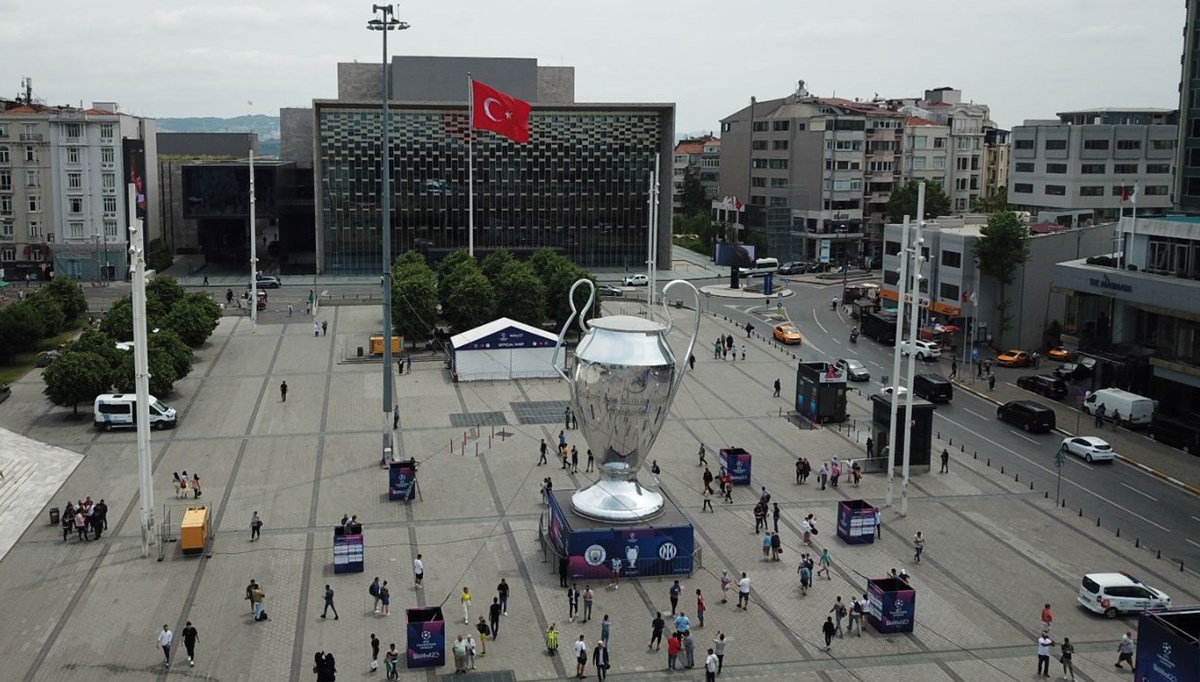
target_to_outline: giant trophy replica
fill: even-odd
[[[564,338],[574,318],[579,317],[582,337],[576,349],[574,363],[569,372],[559,371],[570,387],[570,403],[577,416],[585,441],[598,454],[600,481],[572,494],[572,507],[576,514],[598,521],[620,524],[632,524],[661,515],[664,503],[662,495],[639,485],[637,474],[662,427],[686,369],[700,328],[699,293],[693,285],[683,280],[673,280],[663,288],[663,304],[667,325],[654,320],[652,307],[645,318],[622,314],[584,321],[596,298],[595,284],[587,278],[574,283],[569,294],[572,315],[560,333],[554,363],[557,368],[557,353],[564,348]],[[696,322],[682,361],[678,363],[665,339],[674,325],[666,303],[668,291],[677,285],[689,288],[696,299]],[[575,309],[574,293],[584,283],[591,291],[583,311]]]

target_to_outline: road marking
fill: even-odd
[[[1102,501],[1168,533],[1173,533],[1174,531],[1159,524],[1134,511],[1115,502],[1103,495],[1099,494],[1084,486],[1067,478],[1066,483],[1079,489]],[[979,433],[973,433],[978,437],[1042,470],[1047,474],[1056,475],[1054,470],[1007,447]],[[945,420],[970,432],[969,428],[947,417],[935,410],[934,416]]]
[[[1011,429],[1008,429],[1009,432],[1027,441],[1036,445],[1041,444],[1037,441]]]
[[[814,320],[819,327],[828,335],[829,333],[828,329],[825,328],[816,314],[817,310],[813,308],[813,314]]]
[[[1197,547],[1200,547],[1200,544],[1197,543],[1189,539],[1185,538],[1186,541],[1191,544]]]
[[[1196,521],[1199,522],[1200,522],[1200,517],[1192,516],[1191,518]]]
[[[1147,498],[1155,502],[1158,502],[1157,498],[1156,498],[1125,483],[1121,483],[1122,486]]]
[[[884,367],[883,365],[874,361],[868,359],[868,363],[878,368],[883,369]]]
[[[979,414],[968,408],[964,408],[965,411],[981,419],[985,420],[987,419],[984,415]]]

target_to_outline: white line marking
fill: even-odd
[[[981,419],[982,419],[986,420],[987,418],[980,414],[973,411],[968,408],[964,408],[965,411]]]
[[[829,332],[823,325],[820,321],[816,314],[816,309],[814,309],[813,314],[814,320],[819,327],[827,334],[829,334]]]
[[[1187,542],[1197,547],[1200,547],[1200,544],[1197,543],[1189,539],[1185,538],[1184,538]]]
[[[1196,521],[1199,522],[1200,522],[1200,517],[1192,516],[1191,518]]]
[[[1025,461],[1048,474],[1057,475],[1054,470],[1007,447],[981,434],[972,432],[969,428],[935,411],[934,416],[945,420],[970,432],[997,447]],[[1175,532],[1147,518],[1128,508],[1114,502],[1106,496],[1099,494],[1084,486],[1067,478],[1064,482],[1081,490],[1104,502],[1162,530],[1169,533]]]
[[[885,367],[881,364],[870,360],[868,360],[868,363],[878,368],[882,369]]]
[[[1122,486],[1151,500],[1158,503],[1158,499],[1125,483],[1121,483]]]
[[[1009,432],[1033,444],[1038,445],[1039,442],[1022,434],[1011,429],[1008,429]]]

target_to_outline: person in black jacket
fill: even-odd
[[[597,671],[597,676],[598,680],[603,680],[606,678],[607,670],[610,666],[609,653],[602,640],[598,640],[593,652],[593,663]]]

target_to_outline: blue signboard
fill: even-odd
[[[571,531],[568,552],[571,576],[585,579],[611,576],[613,558],[620,559],[622,577],[633,577],[659,575],[685,575],[691,573],[694,548],[693,530],[691,526],[680,527],[632,528],[613,528]]]
[[[1182,682],[1186,680],[1200,680],[1200,642],[1195,634],[1196,624],[1200,618],[1200,610],[1192,608],[1151,611],[1140,614],[1138,622],[1136,666],[1134,678],[1137,682]]]
[[[394,501],[398,500],[409,501],[413,498],[415,491],[416,467],[415,460],[392,461],[389,466],[389,482],[388,499]]]
[[[719,450],[719,461],[723,470],[728,472],[734,485],[751,485],[752,458],[749,452],[741,448],[734,447]]]
[[[537,348],[553,346],[557,342],[556,338],[552,339],[515,327],[509,327],[493,333],[457,348],[456,351],[469,350],[504,349]]]
[[[774,293],[774,283],[773,274],[769,273],[764,275],[763,282],[763,292],[764,296],[772,296]]]
[[[838,537],[848,544],[870,544],[874,542],[876,531],[876,525],[878,510],[863,500],[847,500],[839,502],[838,508]]]
[[[432,608],[415,608],[406,610],[407,622],[407,639],[406,662],[408,668],[436,667],[445,665],[445,624],[442,610],[436,606]]]
[[[910,633],[914,631],[915,619],[915,590],[902,581],[890,578],[868,580],[868,621],[877,631],[883,634],[901,632]]]

